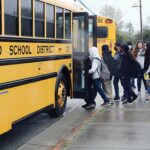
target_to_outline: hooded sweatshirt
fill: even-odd
[[[100,72],[96,70],[100,69],[101,65],[100,61],[96,59],[93,58],[97,58],[101,60],[100,55],[99,57],[98,49],[95,47],[93,47],[89,49],[89,53],[90,57],[89,55],[91,62],[92,60],[92,66],[90,70],[89,69],[89,74],[92,74],[92,78],[93,80],[98,79],[100,78],[99,73],[97,72]]]

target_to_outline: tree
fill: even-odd
[[[147,23],[150,23],[150,15],[147,19]]]
[[[150,41],[150,26],[144,26],[143,29],[143,40],[146,41]],[[135,35],[135,41],[139,40],[140,38],[140,32],[137,32]]]
[[[100,12],[101,17],[102,16],[105,16],[110,18],[116,22],[117,26],[117,30],[120,31],[123,27],[124,24],[122,20],[122,13],[120,9],[115,9],[115,8],[111,6],[106,4],[102,9]]]
[[[130,22],[126,24],[125,27],[126,30],[128,34],[127,36],[128,40],[129,41],[133,42],[134,32],[134,28],[131,22]]]

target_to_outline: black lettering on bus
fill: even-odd
[[[54,51],[54,46],[50,46],[50,53],[53,53]]]
[[[12,46],[11,44],[10,49],[10,55],[29,55],[27,54],[31,55],[32,53],[30,49],[30,46],[26,45],[28,46],[23,46],[25,45],[21,46],[22,45],[17,46],[18,45]]]
[[[0,55],[2,55],[2,47],[0,45]]]
[[[31,46],[25,46],[28,47],[29,52],[30,56],[32,53],[30,47]]]
[[[23,56],[26,52],[26,47],[24,46],[22,46],[22,54]]]
[[[14,47],[13,53],[15,54],[13,55],[16,55],[18,54],[18,48],[16,44]]]
[[[40,54],[40,48],[41,47],[37,46],[37,54]]]
[[[21,55],[22,53],[22,46],[17,46],[19,47],[16,46],[16,47],[18,53],[16,54]]]
[[[10,55],[13,55],[13,46],[11,45],[9,49],[10,49]]]
[[[54,50],[54,46],[50,46],[45,45],[41,46],[37,46],[37,54],[48,54],[53,52]]]

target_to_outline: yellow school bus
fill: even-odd
[[[106,44],[107,44],[112,52],[113,55],[114,53],[114,46],[116,42],[116,24],[114,20],[113,22],[113,20],[106,17],[98,16],[97,17],[97,46],[99,50],[99,53],[102,54],[102,46]]]
[[[86,93],[87,81],[88,80],[87,76],[83,76],[83,70],[87,73],[86,61],[88,58],[88,45],[89,41],[88,34],[88,21],[89,17],[87,13],[82,11],[82,9],[71,3],[61,0],[53,1],[55,0],[0,0],[0,113],[0,135],[12,129],[13,125],[27,117],[31,116],[42,111],[46,111],[52,116],[59,116],[63,114],[66,106],[67,96],[78,98],[87,98],[88,94]],[[93,27],[90,33],[95,35]]]

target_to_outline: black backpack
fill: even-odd
[[[132,60],[132,69],[131,73],[133,78],[138,78],[141,72],[141,67],[139,63],[140,62],[135,61],[137,60]]]
[[[118,72],[118,65],[116,61],[112,56],[111,58],[111,62],[109,66],[108,65],[109,72],[110,70],[111,75],[116,75]]]
[[[117,66],[118,65],[116,60],[111,56],[113,55],[103,55],[103,60],[107,66],[109,71],[110,71],[111,76],[112,75],[116,75],[118,71]]]

